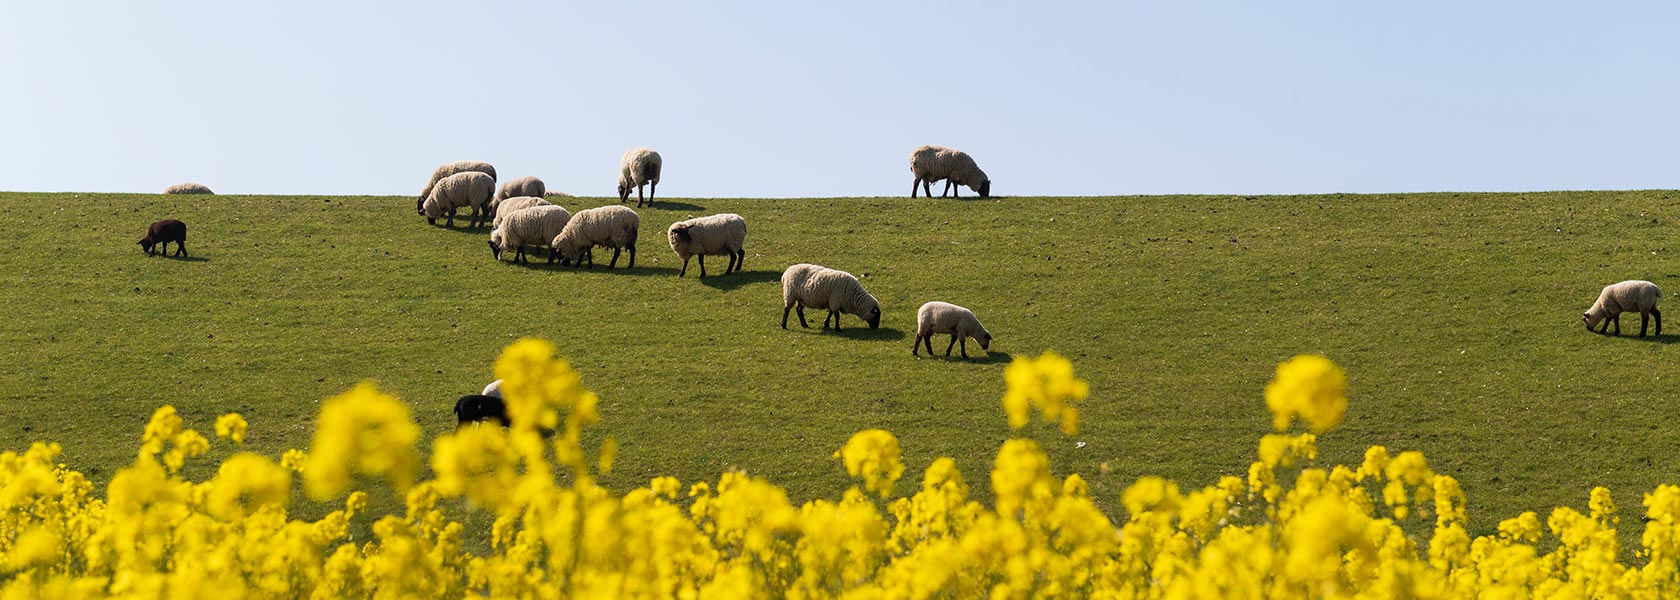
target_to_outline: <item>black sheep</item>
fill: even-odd
[[[499,422],[503,427],[511,426],[511,421],[508,416],[505,404],[500,397],[478,394],[472,394],[460,397],[455,404],[454,411],[458,419],[458,429],[466,424],[480,422],[493,419]]]
[[[186,234],[186,227],[183,222],[173,219],[157,220],[151,224],[145,237],[141,239],[138,243],[148,255],[152,255],[154,246],[158,247],[162,254],[168,255],[167,244],[174,241],[177,245],[177,256],[185,256],[184,245]]]

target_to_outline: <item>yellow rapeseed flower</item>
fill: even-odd
[[[1266,403],[1274,416],[1274,429],[1286,432],[1293,417],[1301,416],[1315,432],[1322,433],[1332,429],[1343,417],[1347,407],[1345,373],[1326,357],[1314,355],[1299,355],[1279,365],[1275,377],[1265,388]]]
[[[213,425],[218,438],[228,439],[238,444],[242,444],[248,427],[246,420],[238,413],[228,413],[218,418]]]
[[[877,493],[883,498],[887,498],[904,470],[904,466],[900,460],[900,449],[898,439],[889,432],[879,429],[870,429],[854,433],[835,457],[842,458],[849,475],[863,480],[865,489]]]
[[[1085,381],[1074,377],[1071,362],[1052,352],[1046,352],[1034,360],[1016,356],[1004,370],[1007,387],[1002,403],[1011,427],[1017,429],[1024,427],[1029,419],[1032,407],[1037,407],[1045,419],[1059,423],[1065,435],[1076,435],[1078,431],[1079,414],[1073,403],[1083,400],[1088,396],[1089,388]]]
[[[363,382],[343,394],[323,402],[303,473],[306,490],[314,500],[323,501],[341,494],[355,474],[382,477],[400,491],[405,491],[412,485],[419,467],[419,459],[414,447],[421,431],[413,421],[406,406],[395,398],[379,391],[371,383]]]
[[[205,500],[206,508],[212,515],[228,521],[237,521],[265,506],[272,505],[283,507],[289,502],[291,489],[291,473],[268,458],[254,453],[243,452],[235,454],[221,463]]]

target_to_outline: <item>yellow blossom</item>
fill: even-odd
[[[900,461],[900,450],[897,438],[889,432],[879,429],[869,429],[853,434],[835,457],[843,459],[848,475],[863,479],[865,489],[877,493],[884,499],[890,495],[894,485],[904,470],[904,466]]]
[[[238,444],[243,444],[248,425],[245,419],[238,413],[228,413],[220,417],[215,421],[214,428],[218,438],[230,440]]]
[[[1343,418],[1347,405],[1345,376],[1342,370],[1327,358],[1315,355],[1300,355],[1279,365],[1274,379],[1266,386],[1265,397],[1267,405],[1274,415],[1274,429],[1285,432],[1294,416],[1300,415],[1315,432],[1322,433],[1331,429]]]
[[[1073,404],[1086,398],[1089,392],[1088,383],[1073,376],[1072,362],[1052,352],[1046,352],[1036,359],[1017,357],[1005,368],[1006,391],[1002,402],[1011,427],[1017,429],[1024,427],[1029,419],[1031,408],[1036,406],[1045,419],[1059,423],[1065,435],[1075,435],[1078,431],[1078,411]]]

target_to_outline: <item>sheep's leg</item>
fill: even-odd
[[[913,340],[912,352],[913,356],[918,356],[918,352],[922,343],[922,339],[921,334],[918,333]]]
[[[923,179],[922,181],[922,185],[924,193],[924,197],[931,198],[933,197],[931,193],[931,180]]]
[[[184,249],[184,241],[179,241],[176,242],[178,247],[177,256],[187,256]]]
[[[686,268],[689,263],[689,259],[685,258],[681,271],[679,273],[680,278],[685,276],[686,272]]]
[[[961,350],[961,356],[966,359],[970,357],[966,354],[966,335],[958,337],[959,342],[959,346]]]
[[[1649,314],[1646,312],[1641,312],[1641,324],[1640,337],[1645,337],[1647,334],[1647,329],[1649,322]]]
[[[940,197],[943,198],[947,197],[951,189],[951,183],[949,179],[945,179],[945,186]]]
[[[958,337],[956,334],[952,334],[952,337],[945,354],[947,357],[951,356],[952,350],[957,343]]]
[[[453,224],[453,218],[457,212],[458,208],[451,208],[448,214],[448,218],[446,223],[446,227],[452,228]]]
[[[700,277],[702,278],[706,276],[706,272],[704,264],[704,255],[698,255],[698,260],[700,268]],[[686,260],[685,263],[686,266]]]
[[[638,202],[637,207],[639,208],[643,206],[644,200],[643,190],[644,186],[638,183],[637,188]]]
[[[809,326],[803,311],[803,303],[801,302],[795,304],[800,322],[803,328],[808,328]]]
[[[1615,335],[1620,336],[1619,314],[1612,317],[1614,323]]]
[[[625,247],[629,250],[629,261],[627,265],[627,269],[634,267],[634,263],[636,254],[636,249],[633,243]]]
[[[738,272],[744,270],[744,248],[737,251],[737,257],[735,270]]]
[[[923,183],[922,179],[918,177],[913,181],[912,188],[912,199],[917,199],[918,189]]]
[[[834,325],[833,326],[835,331],[838,332],[842,331],[841,326],[841,319],[842,313],[836,310],[831,309],[830,314],[833,318]]]
[[[784,311],[781,323],[781,328],[787,329],[787,321],[789,313],[793,306],[793,304],[786,304],[784,307]]]
[[[1654,335],[1660,336],[1662,331],[1662,319],[1660,311],[1654,306],[1653,306],[1650,311],[1654,318],[1656,323],[1656,330]]]
[[[951,185],[952,194],[953,198],[960,198],[960,193],[961,185]],[[949,179],[948,182],[949,185]]]
[[[648,204],[651,208],[654,202],[654,198],[656,197],[657,181],[655,181],[650,183],[650,186],[648,200]]]
[[[935,355],[931,340],[933,333],[931,331],[923,336],[924,343],[926,347],[930,357]]]
[[[621,249],[617,247],[614,247],[614,253],[612,258],[609,264],[609,269],[616,268],[616,262],[621,254]]]

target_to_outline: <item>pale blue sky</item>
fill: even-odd
[[[592,2],[588,3],[16,2],[4,6],[0,37],[0,190],[157,192],[173,182],[197,180],[222,193],[412,195],[438,163],[467,158],[491,161],[503,177],[538,175],[554,189],[585,195],[612,195],[619,155],[637,144],[659,149],[666,164],[660,195],[699,197],[907,195],[909,151],[926,142],[967,149],[989,174],[999,195],[1356,192],[1680,188],[1680,2],[1239,2]]]

